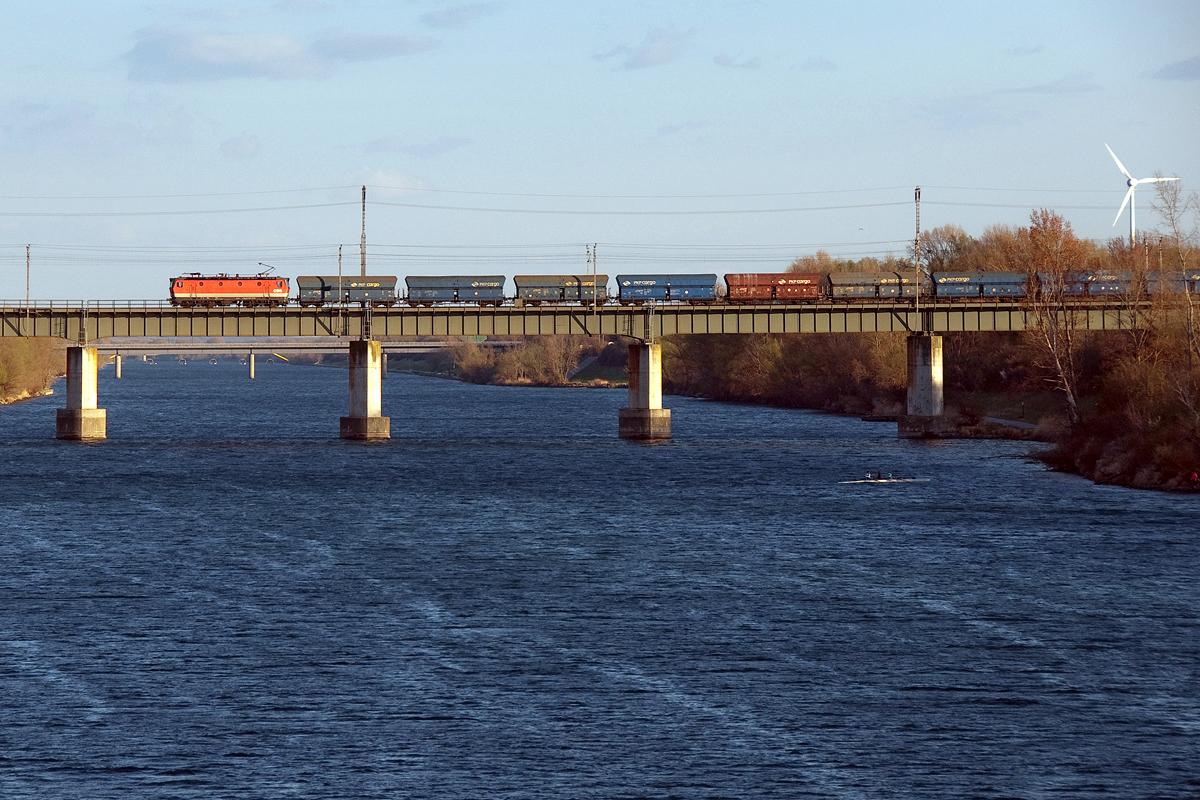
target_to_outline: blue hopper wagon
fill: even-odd
[[[616,275],[619,301],[623,304],[640,304],[650,301],[676,301],[709,302],[716,301],[717,274],[651,274],[647,275]]]
[[[1091,273],[1087,274],[1087,291],[1090,296],[1128,295],[1133,289],[1133,276],[1131,271],[1116,271],[1118,272]]]
[[[1155,271],[1146,273],[1147,291],[1151,293],[1162,292],[1166,293],[1181,294],[1186,290],[1191,293],[1200,292],[1200,271],[1194,270],[1187,271],[1177,270]]]
[[[608,275],[518,275],[513,277],[516,290],[516,299],[534,305],[545,303],[592,303],[598,300],[601,304],[607,301],[607,289]]]
[[[316,306],[341,302],[362,303],[370,303],[374,305],[392,305],[396,300],[397,276],[322,276],[297,276],[296,281],[298,292],[297,300],[301,306]],[[339,297],[339,285],[341,290]]]
[[[413,305],[431,305],[435,303],[455,302],[500,306],[504,300],[505,276],[409,276],[405,279],[408,292],[408,304]]]
[[[913,297],[917,295],[918,275],[915,270],[888,272],[836,272],[827,274],[823,294],[827,297],[839,300],[860,300],[903,297]],[[932,293],[932,286],[926,277],[921,276],[921,295],[928,295]]]
[[[1039,271],[1036,276],[1039,295],[1048,296],[1060,295],[1072,297],[1084,296],[1088,293],[1089,279],[1088,274],[1079,272],[1070,272],[1057,276],[1049,272]]]
[[[1020,297],[1025,295],[1027,277],[1024,273],[1009,272],[972,271],[974,272],[939,272],[932,275],[936,296],[946,298]]]

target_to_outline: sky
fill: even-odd
[[[339,244],[346,275],[360,270],[361,188],[365,184],[368,273],[393,275],[582,273],[592,243],[602,273],[783,271],[794,258],[821,250],[842,258],[902,254],[915,231],[914,187],[921,186],[921,229],[954,223],[976,236],[993,224],[1024,225],[1035,207],[1056,209],[1087,239],[1128,235],[1128,212],[1112,226],[1127,186],[1105,146],[1106,142],[1135,177],[1180,176],[1186,191],[1200,186],[1200,9],[1195,0],[942,2],[743,2],[590,0],[155,2],[45,2],[4,5],[0,71],[0,300],[25,298],[27,248],[32,299],[163,299],[171,277],[188,272],[337,274]],[[1157,225],[1149,186],[1137,194],[1138,229]]]

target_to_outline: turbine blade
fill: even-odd
[[[1117,215],[1114,219],[1113,226],[1115,226],[1125,209],[1134,193],[1134,186],[1131,186],[1125,196]]]
[[[1129,180],[1134,180],[1133,176],[1126,169],[1109,146],[1106,143],[1105,146],[1120,170]]]
[[[1154,177],[1156,178],[1139,179],[1138,183],[1160,182],[1173,181],[1179,180],[1179,177]]]

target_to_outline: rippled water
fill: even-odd
[[[0,795],[7,798],[250,797],[358,798],[893,797],[1184,797],[1200,795],[1200,500],[1105,487],[1042,470],[1017,442],[899,442],[893,426],[814,414],[671,398],[675,439],[657,446],[618,441],[615,421],[624,391],[485,388],[394,373],[384,383],[384,412],[392,417],[393,440],[369,445],[335,439],[348,396],[344,371],[260,364],[255,382],[235,364],[127,365],[124,380],[100,377],[110,440],[85,446],[53,440],[55,397],[0,409]],[[930,478],[928,484],[842,485],[870,468]]]

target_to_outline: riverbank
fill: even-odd
[[[1146,435],[1142,432],[1118,432],[1107,430],[1103,422],[1083,425],[1060,438],[1054,447],[1038,455],[1039,459],[1055,470],[1079,475],[1099,484],[1182,493],[1200,493],[1200,481],[1193,480],[1191,476],[1200,470],[1200,445],[1194,437],[1180,436],[1180,432],[1163,431],[1158,435]]]
[[[0,405],[11,405],[46,396],[52,395],[54,392],[52,388],[46,387],[46,388],[34,391],[22,391],[15,394],[0,396]]]
[[[1125,435],[1104,423],[1104,407],[1088,397],[1081,403],[1086,421],[1072,429],[1067,422],[1059,393],[1031,388],[1035,381],[1025,380],[1015,391],[952,389],[946,407],[947,426],[939,438],[969,440],[1005,440],[1038,443],[1047,447],[1031,448],[1031,456],[1055,470],[1079,475],[1097,483],[1173,492],[1192,492],[1190,473],[1200,461],[1200,450],[1175,441],[1151,441],[1141,434]],[[825,375],[811,369],[780,384],[772,391],[763,391],[753,383],[755,365],[742,360],[737,375],[714,380],[714,371],[698,371],[683,359],[666,360],[664,394],[780,408],[800,408],[873,421],[893,422],[904,411],[904,393],[900,369],[881,370],[891,381],[870,379],[864,366],[851,366],[860,373],[858,380],[847,380],[834,370]],[[389,370],[489,385],[555,388],[617,388],[627,386],[627,374],[621,358],[625,348],[610,347],[562,373],[570,378],[550,379],[546,370],[529,369],[515,374],[494,369],[492,359],[480,368],[478,347],[468,346],[458,350],[418,357],[391,355]],[[345,367],[345,356],[332,356],[313,363]],[[711,359],[710,367],[731,370],[735,359]]]
[[[0,338],[0,404],[11,404],[51,393],[51,385],[65,374],[65,354],[66,342],[60,339],[48,338]]]

